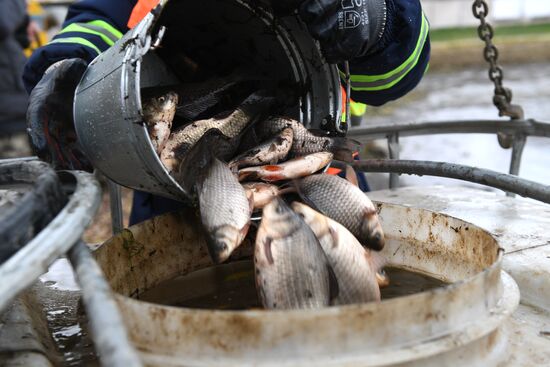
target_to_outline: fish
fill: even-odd
[[[390,279],[386,272],[382,269],[380,269],[376,274],[377,282],[380,288],[384,288],[390,285]]]
[[[252,180],[258,180],[270,182],[293,179],[310,175],[318,171],[330,163],[334,154],[327,152],[318,152],[289,160],[283,163],[276,165],[267,165],[244,168],[238,171],[238,175],[239,181]]]
[[[274,164],[286,158],[292,145],[293,137],[293,131],[290,127],[283,130],[276,136],[262,143],[258,146],[247,151],[237,156],[229,162],[229,167],[237,169],[246,166],[255,166],[267,164]]]
[[[256,286],[261,304],[268,309],[309,309],[329,306],[332,295],[337,294],[337,284],[327,259],[314,233],[299,215],[294,212],[281,198],[276,197],[267,204],[263,209],[262,219],[256,237],[254,255],[255,278]]]
[[[160,95],[148,97],[144,97],[142,104],[143,119],[145,121],[151,142],[157,154],[160,154],[164,147],[169,137],[173,122],[178,101],[178,95],[172,91],[168,91],[167,93]]]
[[[338,176],[326,174],[315,174],[292,182],[298,194],[304,202],[325,215],[343,225],[359,240],[361,244],[374,250],[379,251],[383,249],[385,241],[384,234],[378,216],[377,211],[373,204],[365,193],[348,181]]]
[[[338,296],[333,299],[331,305],[342,305],[380,301],[381,298],[377,275],[383,264],[382,257],[376,253],[363,247],[350,231],[340,224],[300,202],[293,202],[291,206],[294,211],[300,215],[313,231],[321,245],[333,270],[339,286]]]
[[[214,263],[218,264],[227,260],[231,254],[242,242],[248,231],[252,210],[252,198],[248,196],[227,165],[213,156],[203,174],[197,181],[196,188],[198,198],[201,221],[205,232],[207,246],[210,256]]]
[[[231,112],[219,115],[208,119],[196,121],[188,125],[182,127],[172,132],[160,156],[162,162],[170,173],[172,172],[181,159],[194,144],[210,129],[215,128],[220,130],[227,138],[232,138],[237,136],[262,113],[275,103],[275,99],[266,95],[264,92],[258,92],[250,95],[238,108]]]
[[[249,182],[241,184],[246,191],[251,193],[253,198],[253,205],[254,209],[261,209],[275,197],[280,193],[279,187],[268,183],[260,182]]]
[[[209,129],[187,153],[175,169],[171,173],[173,177],[188,194],[194,194],[196,181],[207,167],[213,157],[217,158],[223,161],[229,160],[234,154],[238,146],[240,137],[228,138],[218,129]]]
[[[290,157],[295,157],[325,151],[333,152],[335,159],[347,162],[353,161],[352,154],[359,149],[360,143],[354,140],[342,137],[319,136],[314,134],[299,122],[293,119],[284,117],[272,117],[258,123],[255,127],[256,133],[261,140],[279,133],[286,128],[292,128],[294,132],[294,137],[290,153]]]

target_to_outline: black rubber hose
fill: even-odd
[[[64,206],[67,200],[56,172],[46,163],[36,160],[8,160],[4,162],[0,160],[0,188],[8,189],[22,185],[30,187],[15,204],[0,214],[0,265],[21,248],[46,226],[59,212]]]
[[[531,181],[512,175],[484,169],[463,165],[441,162],[406,160],[377,159],[357,161],[352,164],[356,169],[366,172],[385,172],[416,175],[423,175],[443,177],[457,179],[492,187],[541,201],[550,204],[550,186]]]

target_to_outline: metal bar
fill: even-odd
[[[399,159],[399,133],[395,133],[387,136],[387,142],[388,140],[389,158],[392,159]],[[399,187],[399,174],[395,173],[390,173],[389,182],[389,188],[394,189]]]
[[[123,222],[122,202],[121,193],[121,187],[116,183],[108,179],[108,183],[110,198],[110,208],[112,228],[113,235],[120,233],[124,227]]]
[[[529,197],[550,204],[550,186],[523,179],[513,175],[462,165],[440,162],[405,160],[393,160],[387,159],[381,160],[373,159],[371,160],[355,161],[352,165],[361,171],[372,172],[395,172],[405,174],[425,175],[452,178],[476,183],[514,193],[525,197]]]
[[[40,159],[36,156],[30,156],[26,157],[10,158],[2,159],[0,160],[0,164],[15,163],[22,162],[26,162],[31,161],[38,160]]]
[[[75,270],[82,292],[82,299],[88,315],[91,328],[93,342],[100,359],[103,365],[113,367],[143,366],[134,348],[130,342],[120,313],[111,291],[110,287],[101,270],[88,248],[82,241],[78,241],[67,254]]]
[[[483,133],[494,134],[500,132],[514,134],[522,133],[526,136],[531,136],[550,137],[550,123],[530,119],[528,120],[464,120],[450,121],[428,122],[412,122],[401,124],[387,124],[354,128],[350,129],[347,134],[348,136],[358,140],[365,140],[384,139],[390,134],[399,133],[401,137],[436,134],[465,133]]]
[[[519,173],[522,155],[526,141],[526,136],[522,134],[516,134],[514,137],[512,154],[511,159],[509,171],[510,175],[518,175]]]
[[[522,134],[517,134],[513,136],[512,148],[512,152],[510,166],[509,170],[509,174],[518,176],[520,168],[522,155],[526,141],[526,136]],[[506,196],[512,197],[515,195],[512,193],[508,192]]]
[[[25,246],[0,266],[0,312],[22,291],[32,284],[42,274],[47,271],[50,264],[60,256],[66,253],[69,249],[80,237],[92,219],[99,206],[100,200],[100,189],[99,185],[92,175],[84,172],[74,171],[72,173],[77,180],[76,189],[67,204],[55,218],[35,237]]]

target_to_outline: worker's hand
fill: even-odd
[[[386,14],[386,0],[303,0],[299,7],[299,15],[306,24],[313,37],[319,40],[322,52],[329,63],[337,63],[365,56],[380,39],[385,28]]]
[[[87,63],[83,59],[74,58],[59,61],[48,68],[39,82],[30,94],[27,118],[28,131],[34,152],[42,159],[50,163],[57,169],[92,170],[88,160],[82,152],[78,143],[74,126],[73,115],[73,102],[75,89],[87,67]]]

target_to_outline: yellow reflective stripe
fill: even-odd
[[[360,116],[364,115],[366,111],[367,107],[367,105],[359,102],[351,101],[350,110],[351,115]]]
[[[358,91],[374,91],[388,89],[396,84],[407,75],[408,72],[414,68],[418,62],[428,35],[429,25],[427,20],[424,14],[422,14],[422,23],[420,32],[415,49],[407,59],[401,65],[387,73],[379,75],[351,75],[350,79],[352,89]],[[339,73],[343,76],[342,72]]]
[[[94,44],[87,40],[83,38],[79,37],[71,37],[67,38],[63,38],[55,39],[49,42],[50,44],[55,43],[70,43],[79,44],[88,47],[92,49],[99,55],[101,52],[98,47],[97,48]]]
[[[112,46],[114,44],[114,40],[109,37],[110,34],[108,35],[105,34],[103,29],[92,25],[93,28],[84,24],[73,23],[64,28],[59,34],[70,32],[77,32],[91,34],[96,35],[102,38],[102,39],[108,46]]]
[[[112,34],[116,39],[120,39],[121,38],[123,34],[118,30],[112,26],[108,23],[102,20],[95,20],[93,21],[87,22],[86,24],[103,28]]]

